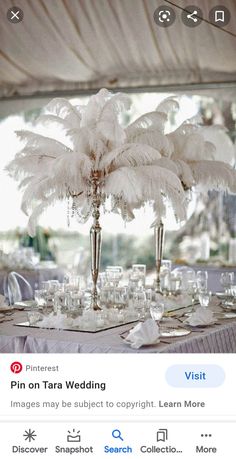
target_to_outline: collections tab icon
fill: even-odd
[[[156,441],[158,442],[163,441],[161,442],[166,442],[168,439],[168,430],[166,429],[159,429],[156,434]]]

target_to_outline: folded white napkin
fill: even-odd
[[[214,317],[213,313],[210,309],[202,307],[198,307],[194,313],[188,318],[184,321],[186,323],[192,326],[204,325],[208,325],[213,324],[216,322],[216,318]]]
[[[131,344],[131,348],[137,349],[144,345],[155,344],[160,341],[159,340],[160,334],[158,325],[157,324],[153,319],[147,319],[146,321],[142,323],[138,323],[129,333],[125,340],[127,343]]]

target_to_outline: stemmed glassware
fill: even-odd
[[[196,301],[197,293],[198,291],[197,284],[196,280],[189,279],[187,285],[187,293],[191,296],[192,306],[193,306]]]
[[[123,268],[120,266],[107,266],[106,271],[106,276],[107,282],[115,287],[116,287],[120,284],[119,283],[123,276]]]
[[[164,314],[164,304],[161,300],[160,302],[160,297],[159,295],[155,293],[153,297],[153,299],[150,306],[150,314],[152,318],[152,319],[158,322],[160,321]]]
[[[234,282],[234,273],[232,272],[223,272],[222,274],[221,272],[220,281],[221,285],[223,286],[225,295],[230,295],[231,291],[231,288]]]
[[[146,272],[146,265],[144,264],[133,264],[132,267],[132,273],[135,278],[136,275],[139,280],[139,285],[144,286],[145,286]]]
[[[205,292],[200,292],[199,295],[199,300],[201,307],[208,307],[212,294],[210,291],[205,291],[207,292],[203,291]]]
[[[197,271],[197,275],[196,280],[197,278],[197,284],[198,292],[207,292],[208,286],[208,272],[206,271]]]
[[[138,316],[138,318],[144,318],[146,313],[146,293],[143,287],[139,287],[134,293],[133,296],[133,304],[134,308],[137,312]]]

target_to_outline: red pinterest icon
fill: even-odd
[[[13,373],[17,374],[21,372],[23,368],[22,364],[19,362],[16,361],[12,363],[10,368]]]

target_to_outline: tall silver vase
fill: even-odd
[[[102,236],[102,229],[99,221],[100,213],[101,197],[100,180],[99,171],[94,171],[92,175],[91,186],[92,184],[92,208],[93,224],[90,230],[90,238],[91,260],[91,272],[93,284],[92,291],[91,306],[93,310],[99,310],[101,309],[98,303],[98,296],[97,283],[99,271],[100,263],[101,252]]]
[[[162,293],[161,288],[160,274],[162,259],[163,252],[164,238],[164,226],[161,220],[158,225],[156,225],[154,229],[155,235],[155,245],[156,271],[155,291],[158,293]]]

